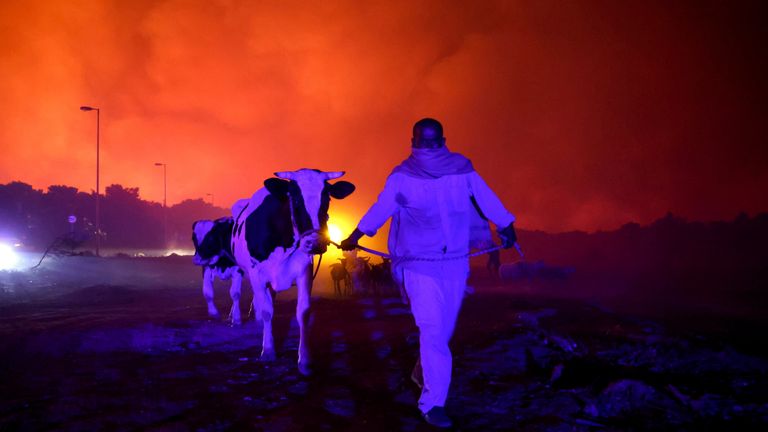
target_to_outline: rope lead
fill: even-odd
[[[357,248],[371,254],[390,259],[396,258],[405,261],[424,261],[433,262],[446,261],[469,258],[489,253],[503,249],[503,245],[496,245],[493,247],[485,249],[472,253],[464,254],[460,256],[435,258],[417,257],[411,257],[407,256],[401,257],[396,257],[392,255],[378,251],[360,245],[356,245]],[[518,243],[515,243],[515,247],[521,258],[525,258]],[[340,249],[341,249],[340,245],[332,241],[330,243]]]

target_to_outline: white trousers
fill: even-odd
[[[420,334],[420,357],[423,373],[423,384],[422,393],[418,403],[421,411],[425,413],[435,406],[444,406],[446,401],[451,380],[452,364],[452,356],[449,346],[465,291],[466,279],[442,279],[404,270],[404,283],[411,305],[411,309]]]

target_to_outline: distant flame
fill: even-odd
[[[328,223],[328,226],[327,224],[329,238],[334,242],[337,243],[341,242],[343,234],[342,235],[342,230],[336,225],[332,223]]]
[[[194,250],[190,249],[169,249],[165,251],[164,256],[176,255],[185,256],[190,256],[194,255]]]

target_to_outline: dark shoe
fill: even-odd
[[[435,406],[427,412],[423,414],[423,416],[426,422],[433,426],[441,428],[450,428],[453,424],[450,418],[446,415],[444,407],[439,406]]]

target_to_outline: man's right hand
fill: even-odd
[[[346,239],[342,240],[340,244],[340,248],[345,251],[351,251],[358,247],[358,242],[360,238],[365,234],[356,228]]]

